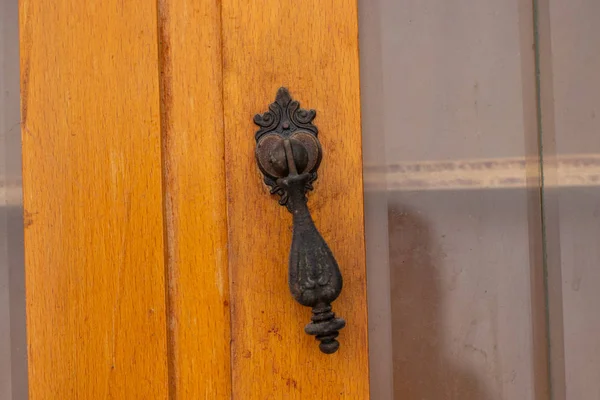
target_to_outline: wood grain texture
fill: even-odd
[[[229,399],[231,391],[229,282],[227,259],[227,231],[223,123],[220,5],[214,0],[160,0],[159,5],[159,37],[164,175],[166,234],[168,250],[167,266],[169,347],[171,399]]]
[[[162,202],[156,5],[154,1],[133,2],[114,0],[82,2],[59,0],[34,2],[22,0],[20,7],[23,166],[29,380],[31,399],[168,399]]]
[[[222,0],[225,125],[232,311],[232,392],[234,398],[253,399],[284,399],[331,398],[368,399],[369,393],[366,293],[364,242],[359,82],[356,1],[306,0],[264,1]],[[286,86],[304,108],[314,108],[324,157],[315,186],[308,203],[318,228],[336,256],[344,278],[344,286],[341,296],[333,305],[334,311],[349,323],[340,333],[340,350],[332,355],[321,354],[315,339],[304,333],[304,326],[310,321],[311,311],[293,301],[287,285],[287,266],[291,235],[291,216],[269,193],[256,166],[253,115],[266,110],[280,86]]]

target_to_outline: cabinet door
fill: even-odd
[[[172,0],[129,2],[58,0],[20,3],[23,164],[29,374],[31,398],[200,399],[369,398],[357,22],[357,2],[300,1]],[[348,322],[340,335],[341,349],[333,355],[324,355],[303,328],[310,319],[310,310],[294,302],[287,285],[287,262],[291,240],[292,216],[271,197],[254,160],[254,115],[267,109],[280,86],[286,86],[304,107],[315,109],[324,159],[308,203],[319,230],[336,257],[344,278],[344,288],[334,310]]]

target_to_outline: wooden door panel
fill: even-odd
[[[366,309],[359,83],[356,1],[260,1],[224,0],[222,4],[225,138],[229,229],[229,253],[232,307],[232,392],[234,398],[270,399],[295,398],[368,398],[367,314]],[[309,205],[317,225],[336,257],[344,278],[344,290],[333,306],[336,313],[348,321],[340,335],[341,350],[332,355],[321,354],[314,338],[304,334],[304,325],[310,321],[311,311],[293,301],[287,287],[287,261],[291,239],[291,215],[268,194],[254,159],[254,114],[264,111],[273,100],[279,86],[286,86],[303,107],[317,109],[316,120],[324,155],[315,189],[309,196]]]
[[[140,3],[111,0],[99,4],[59,0],[51,2],[20,2],[25,231],[30,390],[31,398],[145,398],[268,399],[293,398],[368,398],[368,364],[356,4],[312,1],[265,2],[168,0]],[[333,310],[349,322],[340,334],[341,348],[335,355],[322,354],[314,340],[302,330],[310,318],[310,310],[295,303],[287,288],[287,260],[291,236],[291,216],[270,197],[254,161],[254,116],[272,102],[278,86],[286,86],[304,106],[318,110],[316,122],[325,156],[309,205],[319,229],[336,256],[344,277],[344,289]]]
[[[31,399],[167,399],[167,343],[165,322],[164,262],[159,113],[158,61],[155,1],[125,2],[118,0],[95,2],[59,0],[30,2],[20,1],[23,168],[29,381]]]
[[[218,2],[210,0],[159,0],[159,15],[158,26],[160,47],[161,117],[163,144],[166,239],[168,250],[167,267],[169,350],[171,393],[174,399],[230,399],[230,323],[226,201],[225,187],[221,49],[220,7]]]

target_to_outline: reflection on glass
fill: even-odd
[[[548,295],[550,331],[552,387],[553,399],[569,399],[594,400],[600,398],[600,314],[597,309],[600,299],[600,262],[600,123],[600,26],[597,21],[600,10],[600,2],[592,0],[576,0],[568,2],[550,0],[540,11],[541,122],[544,151],[546,251],[548,274]],[[564,185],[565,176],[570,176],[578,184]]]
[[[23,235],[21,183],[21,155],[19,113],[19,69],[17,0],[0,1],[0,190],[0,399],[23,400],[27,399],[27,374],[26,355]]]
[[[379,400],[446,399],[476,400],[499,399],[562,399],[597,400],[600,396],[600,315],[595,308],[599,302],[600,216],[600,50],[600,2],[588,0],[538,2],[535,11],[530,0],[499,1],[487,0],[462,5],[441,0],[429,1],[364,0],[360,4],[361,62],[365,179],[372,397]],[[536,81],[536,55],[541,78]]]
[[[536,111],[535,59],[531,47],[533,35],[533,11],[520,3],[486,0],[462,6],[453,1],[361,1],[359,26],[361,35],[361,86],[363,113],[372,395],[374,399],[454,399],[459,400],[538,399],[547,386],[545,354],[545,313],[543,286],[535,283],[543,268]]]

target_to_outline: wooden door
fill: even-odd
[[[366,399],[369,395],[359,84],[356,1],[287,0],[283,1],[199,0],[122,1],[26,0],[20,3],[22,121],[28,342],[30,399],[276,399],[333,398]],[[254,160],[254,114],[265,111],[280,86],[286,86],[305,108],[315,108],[324,157],[309,205],[318,228],[335,254],[344,278],[344,289],[334,308],[348,322],[340,337],[341,349],[333,355],[325,355],[303,330],[311,311],[294,302],[287,287],[287,260],[291,237],[291,217],[269,194]]]

